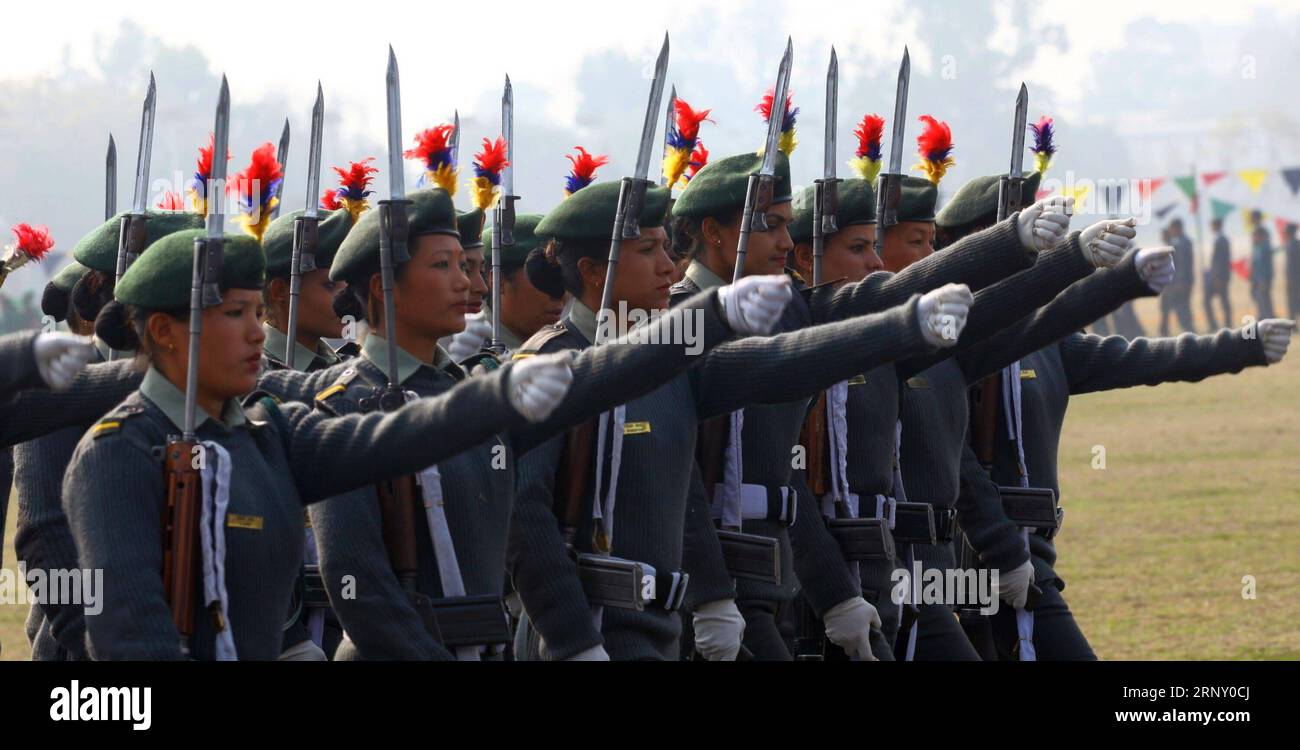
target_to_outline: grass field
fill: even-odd
[[[1073,399],[1061,447],[1060,480],[1068,520],[1059,539],[1059,571],[1068,583],[1065,595],[1098,655],[1104,659],[1300,659],[1300,429],[1300,348],[1297,344],[1284,364],[1193,384],[1174,384],[1091,395]],[[27,607],[0,604],[0,659],[27,659],[30,653],[22,629]],[[15,502],[11,500],[4,542],[4,564],[12,569]],[[1137,310],[1148,332],[1155,332],[1156,302],[1143,300]],[[1234,310],[1251,311],[1243,283],[1234,282]],[[1091,469],[1092,446],[1106,446],[1106,469]],[[1242,577],[1255,577],[1256,599],[1242,598]]]

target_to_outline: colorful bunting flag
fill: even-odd
[[[1236,206],[1227,202],[1211,198],[1212,208],[1212,215],[1214,219],[1221,220],[1234,211]]]
[[[1238,177],[1250,188],[1253,193],[1259,194],[1267,177],[1268,170],[1262,169],[1252,169],[1248,170],[1241,170],[1237,172]]]
[[[1154,212],[1157,218],[1163,221],[1167,215],[1169,215],[1177,206],[1177,204],[1170,204]]]
[[[1190,199],[1195,201],[1196,197],[1196,188],[1194,176],[1188,176],[1175,178],[1175,183],[1186,195]]]
[[[1166,180],[1163,178],[1146,178],[1138,180],[1139,197],[1143,203],[1148,202],[1152,196]]]
[[[1227,172],[1223,171],[1215,172],[1202,173],[1201,176],[1202,182],[1205,187],[1208,187],[1227,175]]]
[[[1300,191],[1300,167],[1281,169],[1281,174],[1293,195]]]

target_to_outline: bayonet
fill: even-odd
[[[760,170],[749,176],[737,247],[737,252],[732,282],[737,282],[742,278],[749,237],[753,231],[766,232],[768,228],[765,217],[773,197],[776,156],[784,117],[793,55],[792,40],[788,37],[786,49],[779,65],[776,83],[773,89],[773,97],[768,119],[768,127]]]
[[[450,165],[454,173],[457,170],[459,165],[459,147],[461,132],[458,110],[454,110],[453,121],[453,128],[449,144],[450,156]]]
[[[131,212],[123,215],[120,221],[114,280],[118,283],[127,268],[144,249],[146,238],[146,206],[156,106],[156,84],[152,71],[142,111],[132,206]],[[113,203],[116,204],[115,165],[115,150],[114,146],[114,172]],[[116,350],[110,350],[109,360],[116,359]]]
[[[106,157],[105,206],[105,221],[109,220],[116,214],[117,192],[117,156],[115,142],[112,134],[110,133]]]
[[[514,246],[513,230],[516,218],[514,203],[519,198],[514,194],[513,183],[514,162],[513,116],[513,89],[508,73],[505,80],[501,102],[501,136],[505,142],[507,158],[502,171],[500,191],[493,214],[492,256],[491,321],[492,329],[487,348],[500,358],[506,351],[500,337],[501,323],[500,318],[501,296],[501,259],[505,249]]]
[[[1024,144],[1027,127],[1027,86],[1022,82],[1017,98],[1013,120],[1012,149],[1008,174],[999,179],[999,191],[997,215],[997,221],[1001,221],[1025,207],[1027,197],[1023,193],[1025,181],[1023,173]]]
[[[669,36],[666,32],[656,63],[643,123],[634,174],[621,180],[620,189],[613,228],[599,316],[606,324],[597,326],[595,344],[602,344],[608,336],[612,314],[612,294],[622,241],[626,239],[636,239],[640,237],[640,214],[646,190],[654,184],[647,179],[651,150],[654,142],[670,50]]]
[[[663,160],[666,160],[670,149],[670,139],[673,133],[675,118],[675,105],[677,97],[674,84],[670,89],[670,95],[665,112],[665,124],[663,154]],[[668,187],[670,190],[672,186],[667,184],[667,175],[663,173],[661,168],[661,175],[659,181],[660,187]]]
[[[385,411],[394,411],[405,402],[398,374],[398,351],[394,293],[394,277],[396,265],[409,260],[408,242],[409,220],[406,209],[410,202],[405,197],[403,152],[401,130],[400,76],[395,54],[390,44],[386,81],[387,119],[387,137],[390,196],[388,200],[379,202],[381,228],[380,243],[380,265],[383,299],[388,381],[378,405]]]
[[[837,146],[838,62],[835,50],[832,46],[826,81],[826,88],[823,177],[814,183],[814,199],[812,223],[813,269],[813,284],[817,285],[823,282],[823,265],[825,237],[838,231],[835,217],[838,200],[838,182],[835,161]]]
[[[277,161],[280,165],[282,178],[278,186],[277,184],[275,196],[277,202],[272,210],[272,218],[273,220],[279,216],[280,210],[280,203],[284,185],[283,175],[287,175],[287,159],[290,140],[290,126],[289,119],[286,117],[277,149]]]
[[[879,175],[877,185],[877,228],[874,249],[878,256],[882,253],[886,232],[898,222],[897,211],[901,200],[903,147],[906,125],[908,93],[910,78],[910,55],[906,46],[905,48],[897,80],[890,149],[889,170]]]
[[[302,275],[316,269],[314,256],[318,240],[318,211],[317,194],[319,190],[324,103],[322,86],[318,80],[318,90],[311,117],[311,132],[309,146],[306,204],[304,211],[296,220],[291,256],[289,304],[285,361],[287,367],[293,370],[295,362],[298,306],[300,300]]]

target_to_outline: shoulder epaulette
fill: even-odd
[[[512,360],[524,359],[538,354],[547,343],[568,332],[567,328],[561,321],[543,327],[523,344],[512,356]]]
[[[115,434],[120,431],[123,425],[128,419],[141,413],[145,410],[144,406],[139,404],[122,404],[106,415],[93,425],[90,431],[94,440],[108,435]]]
[[[358,369],[354,366],[348,366],[330,386],[319,392],[315,395],[314,399],[317,404],[321,406],[326,406],[328,401],[342,393],[346,392],[348,385],[356,378],[359,373]]]

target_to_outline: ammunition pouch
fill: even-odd
[[[895,555],[894,537],[888,526],[888,520],[881,518],[828,518],[827,523],[829,532],[839,545],[844,558],[847,562],[856,562],[878,560],[893,560]]]
[[[419,613],[427,631],[441,644],[449,649],[471,646],[495,646],[508,644],[513,641],[508,614],[500,595],[472,595],[457,597],[432,598],[417,592],[407,592],[411,603]]]
[[[1063,518],[1063,511],[1057,504],[1054,491],[1049,488],[999,486],[1003,509],[1008,519],[1021,528],[1026,528],[1049,540],[1053,538],[1059,529]]]
[[[580,582],[590,605],[640,611],[651,605],[672,613],[681,607],[689,581],[689,575],[681,571],[659,574],[652,565],[631,560],[588,553],[576,553],[575,558]]]
[[[308,564],[303,566],[301,574],[303,596],[302,601],[304,608],[313,609],[330,609],[331,607],[326,588],[321,575],[319,566],[314,564]]]
[[[779,543],[777,539],[765,536],[718,529],[717,534],[722,550],[724,561],[730,575],[734,578],[753,580],[777,585],[781,585],[781,567]]]

